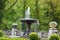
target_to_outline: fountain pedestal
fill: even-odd
[[[35,23],[39,20],[35,19],[29,18],[28,19],[24,18],[19,20],[23,23],[26,23],[28,26],[24,34],[23,35],[27,34],[28,35],[29,35],[31,27],[32,22],[33,23]]]

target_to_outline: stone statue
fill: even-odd
[[[30,18],[30,7],[28,7],[28,8],[25,12],[25,18]]]

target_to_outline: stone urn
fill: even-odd
[[[58,30],[56,29],[57,25],[57,22],[53,21],[49,23],[50,29],[49,27],[48,37],[50,37],[50,35],[54,33],[58,33]]]
[[[49,25],[52,29],[56,28],[57,26],[57,22],[53,21],[54,22],[50,22]]]

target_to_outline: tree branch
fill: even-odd
[[[16,4],[18,0],[17,0],[5,11],[7,11],[11,8]]]

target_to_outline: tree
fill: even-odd
[[[4,17],[5,6],[5,2],[8,0],[0,0],[0,28],[1,26],[3,17]]]

